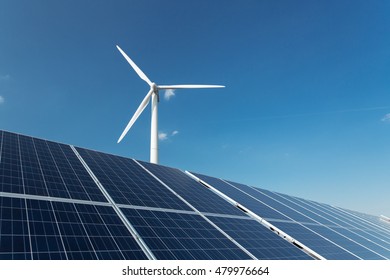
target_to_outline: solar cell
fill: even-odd
[[[22,178],[22,172],[20,166],[20,157],[18,139],[18,135],[11,133],[3,132],[2,136],[1,151],[1,160],[0,165],[1,175],[0,188],[0,192],[17,193],[24,193],[23,183]]]
[[[339,245],[355,255],[362,259],[369,259],[374,260],[385,259],[384,257],[368,248],[360,244],[354,240],[350,239],[351,235],[347,232],[345,233],[348,235],[344,236],[335,229],[320,225],[309,224],[305,224],[306,227],[321,235],[334,243]],[[301,241],[304,242],[304,240]]]
[[[332,227],[332,229],[357,242],[368,248],[387,259],[390,259],[390,244],[385,242],[382,240],[375,237],[364,231],[358,229],[352,228]]]
[[[234,182],[228,181],[228,183],[234,186],[244,192],[250,195],[274,209],[276,209],[283,214],[288,217],[292,220],[300,222],[317,223],[310,218],[304,215],[293,208],[289,207],[282,203],[274,199],[268,195],[268,191],[262,189],[254,188],[250,187],[246,185]]]
[[[262,259],[311,259],[310,255],[293,245],[301,243],[310,254],[329,259],[390,259],[390,226],[374,216],[335,207],[329,205],[222,180],[199,174],[194,175],[213,187],[212,191],[194,180],[178,169],[156,165],[125,158],[7,132],[0,131],[0,259],[145,259],[155,257],[159,259],[249,259],[255,257]],[[291,244],[237,208],[235,202],[264,218],[262,222],[280,230],[292,237]]]
[[[279,196],[292,202],[296,205],[300,205],[311,212],[317,221],[320,217],[323,219],[322,224],[327,225],[331,225],[331,228],[353,240],[359,240],[358,242],[363,245],[373,249],[376,252],[384,256],[387,256],[390,249],[390,243],[384,242],[383,238],[387,238],[385,234],[381,235],[379,232],[372,229],[376,228],[371,226],[364,221],[353,220],[353,217],[349,217],[344,213],[333,207],[316,203],[301,199],[281,194],[276,194]]]
[[[140,163],[187,201],[197,209],[198,211],[203,212],[236,215],[242,216],[246,214],[233,206],[192,179],[183,172],[177,169],[168,167],[140,161]]]
[[[355,217],[346,215],[346,213],[328,205],[305,200],[296,198],[293,200],[300,202],[308,208],[315,212],[317,212],[328,219],[334,221],[338,226],[346,228],[352,228],[361,230],[370,236],[368,239],[377,239],[388,242],[386,246],[388,249],[390,242],[389,235],[384,229],[380,227],[363,220],[356,219]]]
[[[98,179],[108,193],[117,204],[133,205],[182,210],[191,210],[186,204],[149,174],[140,166],[132,160],[125,158],[80,148],[76,148],[79,153]]]
[[[45,260],[60,259],[146,259],[146,256],[114,211],[111,206],[100,206],[59,202],[54,202],[43,200],[33,200],[21,198],[0,197],[0,259],[41,259]]]
[[[103,195],[87,172],[69,146],[39,139],[7,132],[3,132],[0,168],[2,173],[0,191],[4,192],[75,199],[99,201],[106,201]]]
[[[259,223],[252,219],[247,219],[227,217],[210,216],[209,219],[232,237],[239,243],[259,259],[278,260],[297,260],[314,259],[298,248]]]
[[[131,209],[129,208],[122,208],[121,210],[129,221],[136,229],[139,234],[150,249],[158,259],[198,259],[207,260],[211,259],[218,260],[250,259],[249,255],[242,250],[208,222],[204,218],[197,214],[190,214],[156,211]]]
[[[31,259],[31,248],[29,238],[29,232],[28,223],[25,205],[25,200],[17,198],[0,197],[0,259],[7,259],[11,260],[16,259],[22,260]]]
[[[350,260],[359,259],[357,256],[349,252],[345,249],[334,243],[324,238],[318,234],[310,230],[302,225],[295,222],[281,222],[275,221],[271,223],[305,245],[307,246],[327,259],[334,260]]]
[[[251,196],[219,179],[205,175],[200,174],[192,172],[190,173],[193,174],[197,177],[210,185],[216,189],[229,197],[238,203],[244,206],[261,217],[268,219],[287,220],[291,220],[289,218],[281,213],[277,209],[273,209],[257,199]]]

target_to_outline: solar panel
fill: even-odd
[[[69,259],[146,259],[146,256],[122,223],[119,218],[111,207],[90,205],[55,202],[53,208],[66,252]]]
[[[308,207],[285,195],[271,192],[266,190],[250,187],[237,183],[229,182],[225,182],[221,180],[203,175],[194,174],[199,178],[209,183],[214,187],[228,195],[232,199],[237,201],[245,207],[262,217],[261,212],[255,202],[242,196],[243,193],[257,200],[257,204],[264,203],[279,211],[288,218],[285,223],[279,223],[279,221],[264,217],[274,225],[281,225],[283,231],[310,248],[314,250],[324,257],[334,257],[333,255],[329,256],[327,251],[330,247],[339,252],[336,257],[344,256],[348,258],[375,259],[381,259],[388,258],[388,246],[378,240],[373,240],[364,235],[357,232],[349,228],[353,225],[347,223],[340,219],[336,219],[332,216],[324,211],[314,211],[312,206]],[[317,237],[318,244],[326,244],[327,247],[321,246],[317,248],[313,246]],[[228,186],[233,186],[242,192],[233,191]],[[345,251],[339,251],[341,247]]]
[[[209,184],[216,189],[231,198],[238,203],[244,206],[260,216],[260,217],[270,219],[285,220],[289,220],[289,218],[281,213],[277,209],[273,209],[255,198],[250,196],[238,189],[219,179],[204,175],[193,172],[190,172],[200,179]]]
[[[145,162],[139,162],[144,166],[177,193],[197,209],[198,211],[203,212],[236,215],[242,216],[245,215],[244,213],[230,204],[195,181],[183,172],[177,169],[154,164]]]
[[[0,190],[1,192],[27,194],[43,196],[99,201],[107,201],[99,189],[75,155],[71,150],[69,146],[61,144],[16,134],[7,132],[4,132],[2,138],[2,153],[0,167],[2,172]]]
[[[142,238],[157,258],[158,259],[199,259],[206,260],[210,259],[219,260],[251,259],[249,255],[242,250],[208,222],[204,218],[197,214],[189,214],[170,212],[130,209],[131,208],[121,208],[127,218],[134,226]]]
[[[259,259],[282,260],[300,260],[311,259],[313,258],[295,246],[279,236],[258,222],[252,219],[227,217],[210,216],[209,219],[232,237]]]
[[[351,260],[358,259],[360,258],[343,248],[331,241],[323,237],[317,233],[310,230],[304,226],[295,222],[281,222],[275,221],[271,223],[277,227],[277,228],[282,230],[297,240],[298,240],[319,254],[327,259],[332,260]]]
[[[250,187],[246,185],[234,182],[228,181],[228,183],[249,195],[264,203],[270,207],[277,210],[290,219],[296,221],[300,222],[317,223],[312,219],[304,215],[293,208],[289,207],[267,195],[267,192],[264,190]]]
[[[78,260],[85,259],[146,259],[146,256],[110,206],[100,206],[40,200],[33,200],[21,198],[0,197],[0,259],[74,259]]]
[[[29,239],[29,232],[25,207],[25,201],[15,198],[0,197],[0,259],[5,259],[20,260],[31,259],[31,247]]]
[[[325,204],[273,192],[198,174],[196,176],[206,182],[201,184],[180,170],[89,150],[8,132],[0,131],[0,259],[219,259],[308,259],[315,258],[338,259],[390,259],[390,227],[377,217],[330,206]]]
[[[191,208],[149,174],[140,166],[132,160],[125,158],[80,148],[76,148],[79,153],[112,198],[118,204],[144,206],[160,208],[184,210],[191,210]]]
[[[351,216],[350,217],[336,208],[323,204],[323,205],[305,200],[296,198],[281,194],[277,194],[281,197],[288,199],[296,205],[300,205],[311,211],[312,215],[315,215],[315,220],[324,219],[322,224],[329,225],[336,231],[341,233],[351,239],[369,248],[373,248],[374,251],[382,255],[389,257],[390,248],[389,247],[390,243],[385,241],[387,237],[383,231],[379,228],[374,227],[365,221],[363,220],[360,221]]]

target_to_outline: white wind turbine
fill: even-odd
[[[116,46],[121,53],[132,67],[142,80],[143,80],[150,86],[150,90],[146,95],[133,116],[122,133],[118,140],[118,144],[122,140],[129,130],[146,107],[152,98],[151,111],[151,133],[150,156],[150,162],[158,164],[158,113],[159,91],[161,89],[165,90],[170,89],[179,89],[208,88],[222,88],[226,86],[218,85],[162,85],[160,86],[155,83],[151,82],[149,79],[141,70],[126,54],[118,45]]]

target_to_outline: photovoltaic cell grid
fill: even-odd
[[[84,200],[105,202],[105,198],[85,169],[72,151],[69,146],[7,132],[3,132],[1,139],[1,156],[0,167],[1,173],[0,192],[14,193]]]
[[[361,234],[366,236],[366,241],[379,242],[385,241],[383,245],[388,247],[390,243],[390,237],[389,235],[390,231],[387,231],[378,224],[378,225],[367,220],[361,219],[353,215],[350,215],[346,212],[338,209],[329,205],[318,203],[281,194],[276,194],[281,198],[282,198],[286,201],[292,201],[296,206],[303,207],[311,211],[312,215],[316,215],[316,219],[318,220],[317,216],[318,217],[324,220],[324,224],[332,227],[339,228],[343,228],[347,229],[351,233],[361,232]],[[375,217],[377,218],[373,221],[379,221],[379,217]]]
[[[287,200],[274,194],[273,192],[257,188],[250,187],[237,183],[229,182],[240,189],[253,196],[276,209],[277,209],[294,221],[300,224],[319,235],[319,238],[324,238],[328,240],[352,254],[362,259],[385,259],[386,257],[381,253],[370,248],[375,244],[368,244],[371,242],[368,240],[362,244],[353,239],[353,233],[349,234],[345,231],[342,235],[336,228],[332,228],[325,225],[318,221],[319,217],[317,214],[302,207],[301,208]],[[296,232],[285,232],[295,238]],[[301,242],[306,245],[304,240],[296,239]],[[318,250],[317,252],[321,254]]]
[[[0,259],[146,259],[147,257],[110,203],[106,198],[70,146],[7,132],[0,131]],[[158,259],[249,259],[249,255],[229,239],[233,238],[259,259],[310,259],[311,257],[245,214],[229,203],[177,169],[140,162],[144,167],[130,159],[77,148],[78,153],[114,201],[121,207],[127,218]],[[370,216],[310,201],[197,174],[204,180],[223,193],[272,223],[277,227],[328,259],[378,259],[389,258],[390,245],[389,227],[382,226],[383,222]],[[208,215],[207,219],[195,213],[177,194],[198,210]],[[139,206],[147,208],[143,210],[132,209]],[[222,234],[222,229],[229,237]],[[164,183],[158,182],[154,176]]]
[[[126,217],[134,227],[151,250],[158,259],[178,259],[187,260],[192,259],[213,260],[222,260],[251,259],[249,255],[247,254],[198,214],[190,214],[163,212],[159,211],[141,210],[123,208],[122,210]]]
[[[121,204],[141,206],[182,210],[192,210],[186,204],[149,174],[140,166],[131,159],[120,157],[80,148],[76,148],[79,153],[88,165],[108,193],[117,204]]]
[[[365,226],[360,223],[354,228],[350,219],[343,218],[339,218],[340,214],[335,210],[330,214],[326,213],[328,206],[322,206],[322,212],[308,205],[304,205],[285,195],[273,193],[273,192],[232,182],[225,182],[219,179],[214,178],[198,174],[193,174],[232,198],[250,210],[269,221],[272,225],[279,225],[281,230],[315,251],[326,258],[333,259],[337,259],[341,258],[352,259],[358,258],[365,259],[390,259],[389,244],[372,233],[372,226],[364,230]],[[271,212],[268,208],[264,208],[264,204],[284,215],[284,219],[275,219],[275,214]]]
[[[268,206],[255,198],[250,196],[238,189],[219,179],[210,176],[204,175],[198,173],[190,172],[198,178],[209,184],[216,189],[240,204],[259,215],[260,217],[268,219],[286,220],[290,220],[289,218],[276,210]]]
[[[227,217],[210,216],[209,219],[214,223],[237,241],[259,259],[280,260],[299,260],[312,259],[309,255],[305,253],[292,244],[280,237],[258,222],[252,219],[247,219]]]
[[[177,193],[192,205],[200,212],[205,212],[223,214],[235,215],[242,216],[246,214],[234,207],[223,199],[208,190],[200,184],[192,179],[183,172],[177,169],[168,167],[140,161],[140,163],[155,175]]]
[[[334,241],[363,259],[375,259],[390,258],[390,243],[385,241],[383,238],[388,238],[380,229],[363,221],[355,221],[344,213],[336,208],[326,205],[295,198],[287,195],[279,194],[266,191],[282,202],[290,205],[312,217],[318,221],[322,221],[323,226],[318,226],[310,224],[305,224],[305,226]]]
[[[122,223],[111,206],[99,206],[58,202],[53,202],[42,200],[34,200],[19,198],[0,197],[0,259],[74,259],[78,260],[87,259],[146,259],[146,256]]]

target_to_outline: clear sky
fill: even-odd
[[[176,91],[167,101],[162,91],[159,112],[160,147],[160,164],[181,168],[377,215],[390,213],[390,1],[339,0],[335,1],[207,0],[141,0],[103,1],[1,0],[0,5],[0,129],[149,161],[150,108],[146,109],[120,145],[116,141],[148,90],[148,85],[137,76],[115,47],[117,43],[154,82],[164,84],[198,83],[227,85],[225,89]]]

